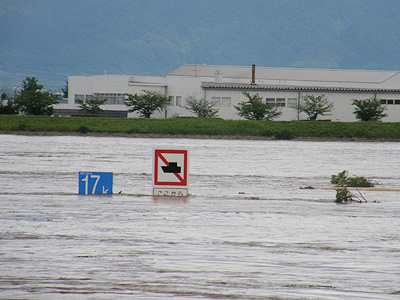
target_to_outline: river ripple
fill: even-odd
[[[305,142],[179,139],[159,139],[59,136],[52,137],[0,135],[0,175],[2,186],[0,194],[0,298],[5,299],[398,299],[400,291],[400,199],[398,191],[362,191],[368,203],[344,205],[334,204],[335,191],[328,190],[330,177],[345,169],[355,175],[368,177],[379,183],[381,188],[400,189],[400,143]],[[151,196],[151,173],[153,148],[183,148],[190,149],[190,196],[185,198],[156,198]],[[114,172],[114,196],[78,196],[78,171]],[[299,189],[310,185],[316,189]]]

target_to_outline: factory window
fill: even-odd
[[[176,96],[176,106],[178,106],[183,107],[184,105],[183,104],[182,97],[180,96]]]
[[[400,105],[400,99],[396,99],[395,101],[395,105]]]
[[[297,106],[297,98],[288,98],[287,102],[287,106],[292,108]]]
[[[211,101],[216,107],[230,107],[231,105],[231,97],[213,97],[212,96]]]
[[[266,102],[267,104],[271,104],[277,107],[284,107],[286,106],[285,102],[285,98],[266,98]]]
[[[383,99],[380,100],[381,104],[385,105],[383,104],[387,104],[387,100]]]
[[[276,101],[276,107],[283,107],[287,106],[285,104],[285,98],[277,98]]]
[[[391,100],[387,100],[387,104],[394,104],[394,100],[390,99]]]
[[[75,97],[75,103],[77,103],[77,100],[85,100],[85,95],[76,94]]]
[[[102,100],[106,100],[105,104],[112,105],[118,104],[117,105],[125,104],[125,94],[109,93],[94,93],[93,95],[93,99]]]
[[[174,106],[174,96],[169,96],[168,99],[169,102],[168,103],[169,106]]]
[[[266,102],[267,104],[271,104],[275,105],[275,98],[266,98]]]
[[[213,97],[212,96],[211,101],[215,106],[220,106],[221,102],[221,97]]]

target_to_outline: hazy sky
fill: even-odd
[[[357,69],[400,69],[398,56],[400,29],[400,0],[394,0],[256,0],[108,0],[0,0],[0,77],[2,85],[20,80],[27,76],[35,76],[51,86],[62,86],[69,75],[88,75],[105,73],[164,75],[183,64],[200,63],[224,65],[250,65],[254,63],[260,66]]]

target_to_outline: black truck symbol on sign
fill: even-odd
[[[164,173],[181,173],[181,168],[182,167],[178,166],[177,162],[169,162],[168,166],[162,166],[162,169]]]

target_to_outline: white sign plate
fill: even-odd
[[[187,189],[188,183],[188,169],[189,155],[188,150],[175,150],[158,149],[154,150],[153,165],[153,195],[167,194],[168,188],[171,188],[171,194],[177,195],[181,195],[182,193],[181,189]],[[187,194],[187,191],[182,195]],[[158,189],[155,188],[162,188]]]
[[[170,188],[166,187],[168,188],[153,188],[153,195],[156,196],[166,196],[173,197],[188,196],[188,189],[186,188]]]

